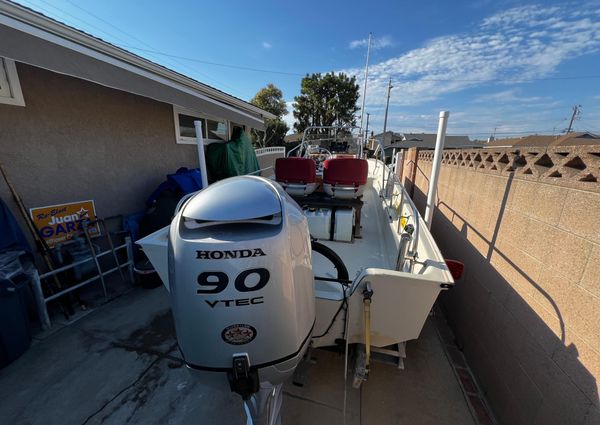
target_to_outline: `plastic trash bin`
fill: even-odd
[[[148,259],[144,258],[145,259],[140,260],[135,263],[134,271],[138,277],[140,283],[143,288],[147,289],[151,289],[156,288],[161,286],[162,282],[158,274]]]
[[[0,368],[3,368],[18,358],[29,348],[31,341],[31,332],[28,311],[29,290],[28,285],[29,279],[27,275],[22,273],[12,276],[10,280],[0,278]]]

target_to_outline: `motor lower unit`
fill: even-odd
[[[188,200],[173,219],[169,233],[169,287],[178,343],[186,363],[191,368],[214,378],[204,382],[214,382],[218,387],[227,385],[246,399],[258,390],[260,382],[281,383],[292,374],[308,346],[315,320],[315,304],[310,242],[307,220],[298,206],[279,185],[261,177],[240,176],[215,183]]]

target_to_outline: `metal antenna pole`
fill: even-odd
[[[367,56],[365,68],[364,84],[363,91],[361,111],[360,130],[362,134],[363,128],[364,114],[367,88],[368,74],[368,70],[370,54],[372,34],[371,31],[369,34]]]

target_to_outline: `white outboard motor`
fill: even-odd
[[[204,381],[222,388],[229,388],[248,400],[264,385],[277,386],[290,376],[302,358],[309,344],[315,320],[315,304],[310,239],[306,218],[298,206],[279,185],[261,177],[241,176],[227,179],[214,184],[189,199],[175,216],[170,226],[168,253],[169,287],[178,343],[188,368],[201,372]]]

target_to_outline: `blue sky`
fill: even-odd
[[[561,132],[567,125],[572,106],[582,104],[581,119],[575,123],[575,129],[600,132],[600,0],[531,2],[504,0],[456,1],[351,1],[251,2],[247,1],[203,2],[188,0],[153,1],[127,0],[18,0],[24,5],[246,100],[250,99],[258,89],[271,82],[281,88],[291,110],[294,96],[299,95],[301,75],[312,72],[343,71],[357,76],[361,84],[366,52],[366,38],[370,30],[374,34],[366,109],[376,132],[382,128],[386,85],[391,76],[393,84],[388,128],[397,131],[435,131],[439,110],[450,110],[449,133],[485,138],[496,128],[497,136]],[[235,67],[253,68],[277,72],[259,72]]]

